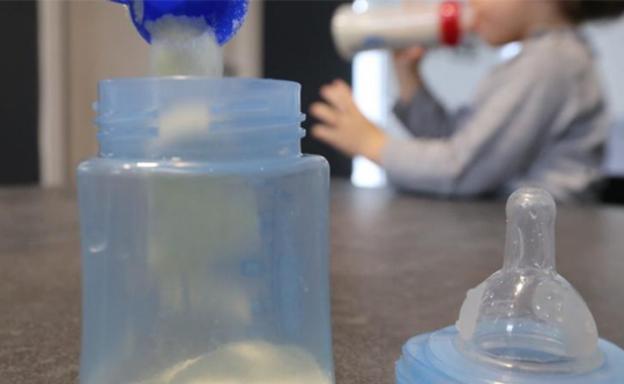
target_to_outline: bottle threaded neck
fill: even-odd
[[[162,159],[171,158],[223,161],[292,156],[300,155],[300,140],[303,134],[300,124],[304,117],[300,111],[300,87],[298,83],[284,81],[255,79],[188,77],[150,77],[140,78],[104,80],[99,85],[99,98],[95,107],[97,114],[95,122],[99,128],[98,137],[101,157]]]

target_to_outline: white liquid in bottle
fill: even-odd
[[[163,373],[159,377],[140,384],[306,384],[330,384],[330,380],[310,355],[300,348],[291,346],[280,346],[261,341],[249,341],[230,344],[223,346],[211,353],[181,362]]]

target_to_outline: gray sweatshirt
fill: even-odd
[[[448,196],[465,196],[489,194],[507,195],[520,186],[537,186],[547,190],[559,201],[578,200],[591,196],[592,188],[599,181],[604,145],[607,135],[608,121],[603,95],[590,50],[581,37],[572,30],[558,30],[537,35],[523,42],[522,52],[515,58],[497,67],[479,86],[473,105],[451,115],[425,90],[419,91],[408,105],[396,104],[395,113],[413,135],[412,139],[391,139],[383,150],[382,164],[392,182],[405,189]]]

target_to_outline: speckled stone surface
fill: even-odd
[[[394,382],[394,362],[399,355],[401,346],[410,336],[442,327],[454,322],[466,291],[500,267],[504,240],[504,207],[502,203],[436,201],[395,194],[386,190],[355,190],[343,182],[334,182],[332,203],[332,310],[335,364],[337,384],[382,384]],[[0,189],[0,384],[65,384],[77,382],[80,330],[80,261],[76,203],[73,195],[60,190],[21,189]],[[624,347],[624,209],[611,207],[561,207],[558,224],[557,256],[559,271],[571,281],[587,301],[596,318],[601,336]]]

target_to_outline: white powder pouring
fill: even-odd
[[[150,70],[152,76],[192,76],[223,77],[223,56],[222,47],[218,44],[215,34],[202,17],[195,17],[166,15],[153,22],[148,22],[144,25],[151,34],[150,57]],[[159,140],[153,145],[165,145],[182,138],[188,138],[208,128],[211,120],[208,106],[199,101],[184,101],[161,111],[159,118]]]
[[[146,23],[146,27],[151,34],[150,59],[151,75],[158,76],[193,75],[198,76],[221,77],[223,73],[223,58],[222,47],[218,44],[214,34],[203,18],[180,16],[166,15],[153,22]]]

